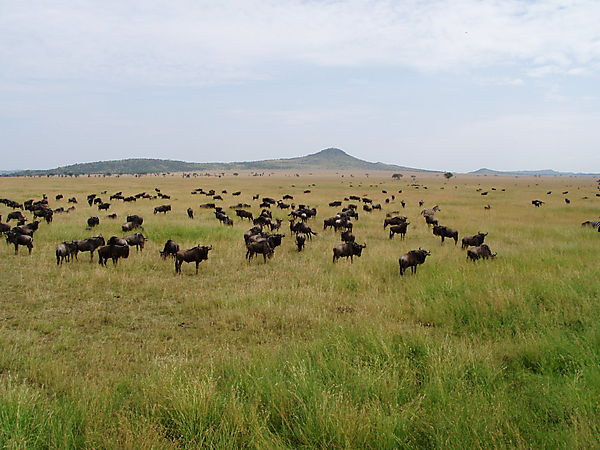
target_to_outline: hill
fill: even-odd
[[[425,170],[377,162],[368,162],[352,156],[337,148],[328,148],[313,154],[294,158],[224,163],[200,163],[171,160],[151,159],[130,159],[81,163],[45,170],[26,170],[9,173],[12,176],[26,176],[108,174],[140,174],[174,172],[244,170],[355,170],[433,172]]]
[[[589,175],[594,176],[598,174],[590,173],[562,172],[551,169],[534,170],[514,171],[499,171],[486,168],[482,168],[475,171],[469,172],[470,174],[481,175],[511,175],[534,176],[571,176],[573,175],[578,176]]]

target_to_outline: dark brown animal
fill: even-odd
[[[93,254],[96,249],[101,246],[105,245],[105,241],[101,234],[98,236],[89,238],[82,240],[77,240],[72,242],[77,246],[74,253],[76,260],[79,252],[83,252],[90,251],[90,262],[93,258]]]
[[[212,250],[212,246],[197,246],[187,250],[181,250],[176,253],[175,258],[175,269],[176,273],[181,273],[181,266],[183,262],[189,263],[194,262],[196,266],[196,274],[198,274],[198,267],[201,261],[207,260],[209,251]]]
[[[405,238],[406,230],[407,232],[407,226],[411,223],[407,222],[405,222],[398,225],[394,225],[390,227],[389,238],[392,239],[394,235],[395,234],[399,234],[402,240]]]
[[[400,275],[403,276],[406,269],[410,267],[413,274],[416,274],[417,267],[425,262],[426,257],[432,255],[429,251],[419,248],[418,250],[412,250],[407,253],[399,258]]]
[[[362,245],[355,242],[346,242],[348,243],[340,244],[333,248],[333,262],[335,263],[338,259],[342,257],[346,258],[350,258],[352,264],[354,256],[360,257],[362,254],[362,249],[366,248],[366,244]]]
[[[129,246],[135,246],[137,251],[143,251],[143,250],[145,243],[146,239],[147,240],[143,234],[138,232],[132,235],[126,236],[123,238]]]
[[[18,254],[18,249],[19,245],[26,246],[28,249],[30,255],[33,247],[33,240],[32,236],[17,233],[11,230],[6,236],[7,243],[12,243],[15,247],[15,254]]]
[[[479,233],[473,236],[466,236],[462,238],[462,243],[461,248],[464,249],[470,246],[472,246],[476,247],[482,245],[488,233],[484,233],[478,232]]]
[[[193,219],[194,217],[194,213],[192,208],[188,208],[187,210],[187,214],[190,219]]]
[[[487,244],[483,244],[480,246],[476,247],[467,250],[467,258],[474,262],[479,259],[486,259],[495,257],[498,254],[492,253],[490,249]]]
[[[298,233],[296,236],[296,242],[297,248],[299,252],[302,251],[303,248],[305,244],[306,239],[306,235],[303,233]]]
[[[71,260],[71,256],[77,249],[76,244],[72,242],[65,242],[67,241],[61,243],[56,246],[56,252],[57,265],[62,265],[63,261],[66,259],[67,262]]]
[[[458,239],[458,231],[452,229],[445,226],[437,225],[436,224],[433,228],[433,235],[441,237],[441,242],[443,245],[445,238],[449,238],[454,239],[456,246]]]
[[[98,217],[94,216],[89,218],[88,217],[87,222],[88,228],[92,228],[98,225],[99,225],[100,222]]]
[[[129,255],[129,245],[107,245],[99,248],[98,250],[99,264],[106,266],[107,261],[109,258],[113,260],[113,264],[117,264],[118,260],[121,258],[127,259]]]
[[[160,256],[164,259],[168,256],[170,256],[175,257],[175,256],[180,249],[179,245],[175,242],[174,241],[169,239],[165,243],[163,251],[160,252]]]
[[[351,242],[355,242],[355,237],[352,233],[351,231],[346,230],[341,233],[341,239],[342,241],[347,243]]]

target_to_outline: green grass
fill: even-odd
[[[77,210],[40,226],[32,256],[0,244],[2,259],[0,307],[0,448],[169,448],[180,447],[325,448],[470,448],[474,447],[587,448],[600,446],[600,303],[599,267],[600,233],[579,227],[581,222],[597,217],[600,210],[593,179],[577,178],[456,177],[449,181],[433,176],[416,178],[428,190],[410,188],[411,180],[393,182],[387,177],[285,176],[250,177],[245,175],[188,179],[176,177],[45,179],[0,179],[0,196],[21,201],[47,193],[54,208],[65,204],[53,200],[56,193],[79,198]],[[240,197],[225,196],[224,207],[240,202],[252,203],[252,193],[279,198],[286,193],[320,210],[316,221],[309,223],[319,234],[298,254],[284,222],[286,237],[272,260],[246,262],[242,234],[251,224],[235,219],[235,227],[220,226],[211,212],[197,207],[210,199],[189,193],[195,187],[244,192]],[[75,262],[56,267],[53,248],[61,241],[96,235],[120,235],[124,216],[134,213],[144,216],[144,234],[150,239],[143,252],[132,251],[130,258],[104,268],[84,254]],[[326,204],[351,194],[368,195],[385,206],[383,212],[361,213],[354,230],[358,241],[368,243],[361,259],[331,263],[332,249],[339,239],[332,231],[322,231],[322,220],[337,211]],[[464,233],[489,232],[487,241],[498,258],[472,264],[452,241],[440,245],[425,225],[416,202],[422,198],[427,206],[440,204],[439,221]],[[86,193],[153,191],[157,186],[173,200],[140,200],[135,204],[111,203],[119,218],[112,222],[84,203]],[[175,276],[173,260],[162,261],[158,253],[168,238],[187,248],[198,244],[214,246],[196,277],[193,265],[183,265],[183,275]],[[382,226],[385,211],[400,210],[411,221],[406,240],[390,239]],[[419,246],[433,253],[415,275],[398,276],[398,257]],[[559,195],[546,196],[547,191],[571,190],[572,205],[566,206]],[[170,202],[174,210],[166,215],[152,215],[153,207]],[[97,229],[85,230],[86,218],[96,214],[102,221]],[[386,206],[382,188],[397,198]],[[536,209],[529,202],[536,197],[548,202]],[[193,206],[197,219],[187,219],[186,207]],[[479,186],[491,193],[483,198],[475,191]],[[286,213],[275,209],[274,216],[284,218]],[[409,203],[404,211],[399,203],[402,198]],[[0,204],[3,217],[11,210]]]

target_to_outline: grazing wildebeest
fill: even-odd
[[[63,199],[63,195],[61,194],[59,194],[55,196],[55,198],[57,201]]]
[[[178,244],[172,240],[168,239],[165,244],[163,251],[160,252],[160,256],[165,260],[167,256],[171,256],[175,257],[176,253],[180,250],[180,248]]]
[[[143,235],[143,234],[138,232],[132,235],[126,236],[123,238],[129,246],[136,246],[136,250],[143,250],[145,243],[146,239]]]
[[[10,231],[11,227],[9,224],[0,222],[0,234],[7,233]]]
[[[540,200],[532,200],[532,202],[531,202],[534,206],[539,207],[543,204],[544,204],[544,202]]]
[[[191,207],[187,209],[187,214],[190,219],[193,219],[194,217],[194,213],[192,208]]]
[[[355,237],[352,233],[351,231],[346,230],[341,233],[341,239],[342,241],[347,243],[350,242],[355,242]]]
[[[386,217],[386,219],[384,219],[384,229],[389,225],[399,225],[407,221],[407,217],[403,216],[395,216],[393,217]]]
[[[72,197],[68,199],[68,203],[72,203],[76,204],[78,203],[76,197]]]
[[[98,217],[94,216],[87,219],[87,224],[89,228],[92,228],[98,225],[99,225],[100,222]]]
[[[78,252],[83,252],[90,251],[90,262],[93,258],[93,254],[96,249],[101,246],[105,245],[105,241],[101,234],[98,236],[89,238],[82,240],[77,240],[72,242],[77,246],[74,253],[76,260],[78,256]]]
[[[407,230],[407,226],[411,223],[407,222],[405,222],[398,225],[394,225],[390,226],[389,238],[392,239],[395,233],[396,234],[400,234],[401,239],[404,239]]]
[[[100,210],[107,210],[109,209],[111,204],[109,203],[101,203],[97,205],[99,211]]]
[[[61,243],[56,246],[56,253],[57,265],[62,265],[64,260],[70,261],[72,253],[73,255],[77,249],[76,243],[72,242],[68,242],[66,241]]]
[[[481,245],[484,243],[485,237],[489,233],[485,233],[477,232],[479,233],[473,236],[466,236],[462,238],[462,243],[461,248],[464,249],[470,246],[472,246],[476,247]]]
[[[181,273],[181,266],[183,262],[195,262],[196,268],[196,274],[198,274],[198,267],[201,261],[208,259],[208,252],[212,250],[212,246],[197,246],[187,250],[181,250],[176,253],[175,258],[175,267],[176,273]]]
[[[348,243],[340,244],[333,248],[333,262],[335,263],[340,257],[350,258],[351,264],[353,261],[353,256],[360,257],[364,248],[366,248],[366,244],[361,245],[355,242],[346,242]]]
[[[421,207],[424,205],[424,201],[422,200],[421,199],[418,203],[420,208]]]
[[[272,257],[274,253],[274,249],[269,245],[269,241],[266,239],[255,241],[249,241],[246,246],[247,249],[246,258],[249,262],[257,254],[262,254],[265,264],[267,259]]]
[[[34,233],[38,230],[40,221],[34,221],[26,225],[20,225],[16,227],[13,228],[12,231],[18,234],[27,235],[33,237]]]
[[[158,213],[159,212],[166,214],[169,211],[171,211],[171,205],[161,205],[154,208],[154,214]]]
[[[21,211],[12,211],[14,212],[10,212],[7,216],[7,222],[11,222],[9,221],[14,220],[20,221],[18,220],[24,220],[25,218],[22,213]]]
[[[33,247],[33,237],[28,235],[18,233],[14,231],[7,232],[6,239],[8,244],[12,243],[15,247],[15,254],[18,254],[18,249],[19,245],[27,246],[30,255]]]
[[[426,257],[432,254],[428,251],[420,248],[417,250],[412,250],[407,253],[399,258],[400,275],[403,276],[406,269],[410,267],[413,274],[416,274],[417,266],[423,264],[425,261]]]
[[[570,204],[571,202],[568,198],[564,198],[564,200],[566,204]]]
[[[128,245],[127,241],[125,239],[115,236],[111,236],[107,242],[108,247],[109,246],[112,245],[116,245],[123,246]]]
[[[438,226],[438,220],[433,217],[435,216],[426,215],[425,218],[426,223],[428,227],[428,228],[432,225],[436,226],[437,224]]]
[[[252,221],[254,220],[253,215],[252,213],[241,209],[236,209],[235,211],[237,216],[243,219],[249,219],[247,220]]]
[[[110,213],[112,214],[108,214],[106,217],[110,219],[115,219],[117,218],[117,214],[115,213]]]
[[[107,245],[99,248],[98,250],[99,264],[106,266],[107,261],[109,258],[113,260],[113,264],[117,264],[119,258],[128,258],[129,254],[129,245]]]
[[[440,236],[442,245],[445,239],[446,238],[450,238],[454,239],[456,246],[458,239],[458,231],[452,229],[445,226],[435,225],[434,224],[433,230],[433,234],[436,236]]]
[[[271,231],[274,231],[279,230],[283,221],[282,219],[275,219],[275,222],[271,221],[268,225],[269,226]]]
[[[304,233],[307,237],[310,241],[311,240],[313,235],[317,236],[317,233],[313,232],[310,227],[303,222],[300,222],[296,223],[293,219],[291,220],[290,221],[290,228],[291,232],[296,233]]]
[[[297,248],[299,252],[302,251],[303,248],[305,244],[306,239],[306,235],[303,233],[298,233],[296,236],[296,242]]]
[[[486,204],[488,205],[484,205],[484,209],[487,210],[491,210],[491,208],[492,208],[490,204]]]
[[[487,259],[491,257],[494,257],[498,254],[492,253],[490,249],[487,244],[483,244],[480,246],[476,247],[467,250],[467,258],[471,260],[471,261],[475,261],[479,259]]]
[[[340,201],[332,201],[334,202],[330,202],[329,205],[331,207],[338,207],[342,205],[342,202]]]

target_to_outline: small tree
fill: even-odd
[[[447,172],[443,174],[446,179],[449,179],[453,177],[455,175],[451,172]]]

